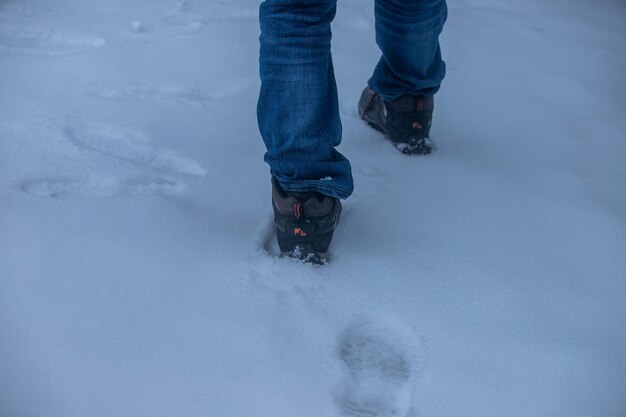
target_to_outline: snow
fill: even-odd
[[[84,0],[1,0],[0,5],[0,417],[252,416],[259,417],[338,417],[371,401],[382,416],[390,407],[417,416],[623,417],[626,412],[626,141],[626,43],[626,7],[622,1],[449,0],[450,16],[441,42],[449,73],[437,98],[432,133],[437,150],[427,157],[404,156],[357,118],[356,101],[379,55],[373,39],[373,2],[341,0],[333,27],[333,50],[345,134],[340,150],[352,161],[357,191],[346,203],[328,266],[318,268],[272,257],[270,183],[256,122],[258,32],[257,1]],[[380,376],[372,358],[410,358],[425,353],[396,388],[377,379],[390,394],[378,403],[350,357],[362,357],[365,375]],[[339,347],[358,339],[372,341],[371,349],[346,356]]]

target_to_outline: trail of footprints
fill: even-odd
[[[19,8],[16,3],[10,6],[0,3],[0,56],[24,55],[47,56],[55,56],[79,53],[101,47],[107,43],[103,37],[80,33],[60,32],[56,30],[29,28],[26,20],[35,15],[32,10]]]
[[[8,7],[0,2],[0,56],[22,55],[55,56],[73,54],[87,51],[104,46],[107,42],[104,37],[87,34],[47,29],[28,28],[28,19],[42,11],[36,10],[22,9],[15,5]],[[239,8],[228,7],[220,13],[212,9],[207,10],[203,13],[196,13],[191,1],[172,1],[172,8],[157,18],[157,32],[161,29],[173,28],[176,32],[172,35],[193,36],[198,34],[207,28],[209,24],[238,21],[245,22],[256,20],[258,16],[257,7],[248,7],[243,5]],[[150,31],[141,21],[129,19],[133,34],[143,34],[146,30]],[[166,29],[165,37],[171,37],[172,33],[168,34]]]
[[[147,135],[137,130],[97,123],[77,124],[61,128],[61,151],[55,150],[44,160],[51,161],[57,160],[57,166],[52,162],[48,174],[32,176],[20,182],[20,188],[25,192],[36,196],[54,198],[86,198],[154,194],[172,195],[182,193],[194,179],[206,175],[206,170],[194,160],[179,156],[170,151],[157,149],[151,145]],[[39,30],[28,27],[26,20],[33,16],[37,11],[4,8],[0,13],[0,56],[32,55],[53,57],[84,52],[104,46],[107,42],[103,37],[52,30]],[[178,103],[183,102],[201,103],[220,100],[239,94],[253,84],[249,79],[232,79],[211,89],[210,93],[174,83],[150,83],[142,82],[123,85],[95,85],[84,92],[97,100],[133,103],[162,101]],[[163,27],[172,27],[186,35],[195,34],[206,27],[208,20],[196,12],[190,2],[184,1],[173,2],[175,7],[158,20]],[[256,17],[256,8],[222,16],[211,16],[210,20],[247,20]],[[135,33],[141,33],[147,30],[140,21],[133,25]]]
[[[63,129],[64,146],[73,149],[75,165],[83,165],[85,169],[69,173],[60,169],[56,172],[52,169],[50,174],[21,181],[21,188],[24,192],[41,197],[69,199],[158,194],[163,195],[176,195],[185,191],[193,179],[205,176],[207,172],[197,161],[177,155],[170,151],[157,149],[151,144],[147,135],[140,131],[104,124],[92,123],[87,125],[67,126]]]
[[[146,133],[137,130],[99,123],[66,125],[60,130],[67,156],[84,169],[51,169],[49,174],[21,180],[20,187],[26,193],[41,197],[67,199],[159,194],[169,195],[182,193],[193,180],[204,176],[208,173],[197,161],[154,147]],[[341,384],[337,399],[342,415],[360,417],[410,417],[414,385],[421,368],[420,347],[413,337],[411,330],[395,319],[370,317],[356,321],[346,328],[339,340],[338,355],[346,370],[346,378]],[[46,31],[0,29],[0,55],[34,55],[53,56],[77,53],[101,47],[107,42],[102,37]],[[99,86],[87,93],[96,99],[126,102],[140,102],[164,100],[200,102],[215,100],[239,93],[248,86],[247,81],[236,81],[210,95],[174,84],[145,84],[125,86]],[[203,30],[208,21],[189,11],[187,1],[178,2],[176,9],[161,19],[161,23],[181,28],[187,35]],[[245,12],[222,17],[232,20],[245,20],[256,18],[256,11]],[[370,29],[372,22],[365,16],[361,16],[352,29],[359,30]],[[270,238],[264,239],[263,246],[271,253],[276,251],[269,231]],[[8,15],[0,16],[5,21],[14,19]],[[377,175],[380,173],[368,171],[365,175]]]

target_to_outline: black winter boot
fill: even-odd
[[[274,213],[274,220],[279,248],[282,254],[313,264],[322,265],[326,263],[328,249],[341,212],[341,204],[339,199],[331,197],[315,192],[285,192],[276,179],[272,176],[272,202]]]
[[[429,154],[432,149],[429,133],[434,105],[433,96],[416,96],[406,95],[390,101],[384,99],[370,88],[366,86],[359,101],[358,108],[360,116],[372,127],[384,133],[385,137],[391,141],[397,149],[406,154]]]

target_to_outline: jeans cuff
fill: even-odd
[[[338,181],[334,179],[306,180],[286,180],[276,177],[282,188],[288,192],[317,192],[324,195],[341,199],[346,199],[353,193],[353,186],[346,187]]]

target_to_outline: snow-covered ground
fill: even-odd
[[[271,229],[270,184],[256,123],[258,29],[256,0],[0,0],[0,417],[326,417],[409,412],[410,417],[623,417],[626,411],[626,5],[621,0],[449,0],[450,16],[441,42],[449,73],[437,100],[432,136],[439,149],[428,157],[404,157],[356,117],[356,101],[379,55],[373,37],[373,1],[340,0],[332,41],[345,131],[341,151],[352,160],[356,186],[332,246],[332,263],[321,269],[271,257],[264,249]],[[362,364],[378,360],[396,365],[387,379]]]

